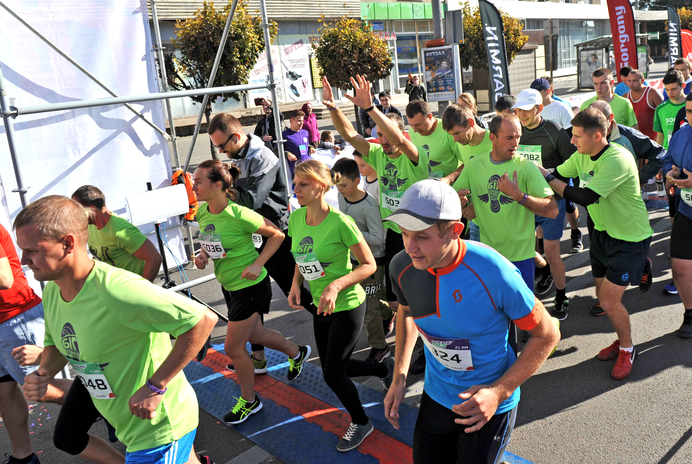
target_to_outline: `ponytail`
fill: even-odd
[[[223,190],[228,198],[235,202],[240,194],[233,186],[235,182],[239,177],[241,173],[240,169],[234,165],[230,165],[219,160],[206,160],[198,165],[198,168],[206,169],[208,173],[207,177],[212,183],[221,182]]]

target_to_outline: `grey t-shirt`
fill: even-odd
[[[379,204],[373,196],[366,192],[365,197],[361,200],[353,203],[349,202],[340,194],[338,195],[339,207],[340,211],[352,218],[362,233],[366,242],[369,246],[375,258],[380,258],[384,256],[385,248],[385,234],[381,217]]]

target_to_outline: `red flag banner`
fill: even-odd
[[[682,43],[682,57],[686,57],[692,60],[692,31],[685,29],[681,29]]]
[[[613,48],[616,64],[616,69],[611,70],[620,82],[621,78],[618,71],[623,67],[629,65],[636,69],[638,67],[637,60],[636,39],[634,17],[632,7],[628,0],[607,0],[613,43]]]

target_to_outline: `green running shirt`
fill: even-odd
[[[200,242],[214,262],[214,271],[218,281],[229,291],[236,291],[260,283],[268,274],[264,266],[257,280],[241,279],[242,271],[254,262],[259,256],[252,240],[252,234],[257,231],[264,222],[264,218],[254,211],[229,201],[228,205],[220,214],[211,214],[208,209],[208,204],[204,203],[198,210],[198,220],[200,227]],[[214,257],[216,251],[218,257]]]
[[[424,136],[416,132],[410,127],[408,133],[411,140],[417,147],[421,147],[426,151],[429,161],[429,178],[439,178],[444,177],[455,171],[461,165],[460,160],[459,145],[454,141],[454,137],[448,134],[443,128],[441,119],[436,118],[437,123],[435,129],[431,135]]]
[[[164,361],[171,350],[170,334],[178,336],[190,330],[199,322],[206,308],[181,295],[163,289],[130,272],[97,261],[77,296],[70,302],[63,301],[59,287],[53,282],[47,283],[43,295],[45,315],[45,346],[55,346],[68,360],[98,363],[115,397],[111,399],[92,399],[96,408],[115,429],[118,439],[127,446],[128,452],[158,447],[179,439],[196,428],[198,423],[198,405],[195,393],[182,371],[167,385],[167,390],[152,420],[142,420],[131,414],[128,403],[132,395],[143,386]]]
[[[605,232],[613,238],[630,242],[639,242],[651,236],[653,232],[650,226],[648,212],[641,197],[637,165],[629,151],[618,144],[611,144],[595,162],[590,156],[577,153],[556,169],[563,177],[580,177],[580,188],[589,188],[601,196],[598,202],[588,206],[587,208],[597,230]]]
[[[469,197],[476,213],[476,222],[480,229],[481,242],[492,247],[510,261],[514,262],[532,258],[535,254],[535,214],[500,192],[497,186],[501,176],[507,173],[511,179],[516,170],[520,190],[531,196],[541,198],[551,197],[554,193],[543,177],[536,164],[516,155],[512,159],[501,164],[495,164],[489,155],[475,157],[464,170],[453,186],[454,190],[469,189],[471,192]]]
[[[327,285],[352,271],[349,248],[363,240],[363,236],[352,218],[329,206],[329,212],[324,220],[318,226],[309,226],[306,222],[307,207],[303,207],[293,212],[289,218],[289,226],[288,233],[292,240],[291,250],[297,262],[302,262],[306,258],[305,263],[316,258],[319,267],[324,271],[324,275],[308,282],[315,306],[318,306],[321,295]],[[365,293],[360,283],[339,292],[335,304],[334,312],[349,310],[357,307],[365,301]]]
[[[127,270],[141,276],[146,262],[133,256],[145,242],[146,238],[139,229],[123,218],[113,214],[106,225],[99,231],[95,225],[88,225],[89,234],[88,247],[91,254],[99,260],[115,267]]]

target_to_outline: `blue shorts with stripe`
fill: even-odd
[[[131,453],[127,451],[125,464],[184,464],[188,462],[196,434],[196,429],[195,429],[174,442],[155,448],[136,451]]]

